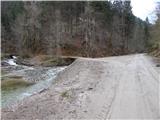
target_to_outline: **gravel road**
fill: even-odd
[[[152,58],[144,54],[138,54],[134,55],[122,56],[117,57],[99,58],[94,59],[88,58],[79,58],[62,72],[58,75],[54,84],[48,90],[25,99],[16,106],[11,108],[6,108],[2,109],[2,119],[6,120],[11,119],[13,120],[18,119],[33,120],[38,119],[42,120],[65,119],[102,119],[100,120],[110,119],[160,119],[160,103],[159,99],[160,95],[159,83],[160,77],[160,72],[159,74],[160,67],[156,67],[156,65],[153,61]]]

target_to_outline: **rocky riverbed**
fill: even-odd
[[[65,66],[58,67],[56,66],[52,67],[36,66],[28,66],[20,64],[17,64],[16,59],[17,61],[17,57],[12,57],[14,58],[7,58],[2,60],[1,63],[1,75],[2,93],[2,100],[1,98],[2,107],[12,106],[21,100],[27,97],[37,93],[45,91],[53,82],[58,73],[62,71],[67,67]]]

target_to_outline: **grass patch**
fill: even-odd
[[[20,77],[16,77],[18,78],[6,78],[5,80],[1,81],[1,90],[4,91],[8,91],[13,90],[24,87],[27,87],[34,84],[29,82],[28,82],[24,80]]]
[[[61,97],[65,98],[69,98],[70,96],[68,92],[69,91],[65,91],[61,93]]]

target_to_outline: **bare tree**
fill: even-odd
[[[62,31],[62,27],[61,20],[61,15],[60,17],[61,13],[60,15],[60,10],[57,9],[55,12],[55,18],[56,16],[55,20],[56,19],[55,23],[56,21],[56,27],[55,25],[56,33],[55,31],[56,37],[56,55],[58,58],[61,54],[61,49],[60,42],[61,44],[61,39],[62,35],[61,37],[62,33],[61,35]]]

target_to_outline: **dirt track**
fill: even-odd
[[[2,118],[6,120],[9,119],[22,119],[29,120],[41,119],[45,120],[62,119],[117,119],[160,119],[159,98],[160,94],[159,83],[160,78],[159,67],[154,67],[156,66],[153,62],[151,58],[145,55],[141,54],[136,54],[138,55],[133,55],[117,57],[101,58],[97,59],[81,58],[78,59],[58,76],[56,81],[50,89],[40,94],[35,95],[26,99],[13,109],[5,108],[7,109],[2,109]]]

